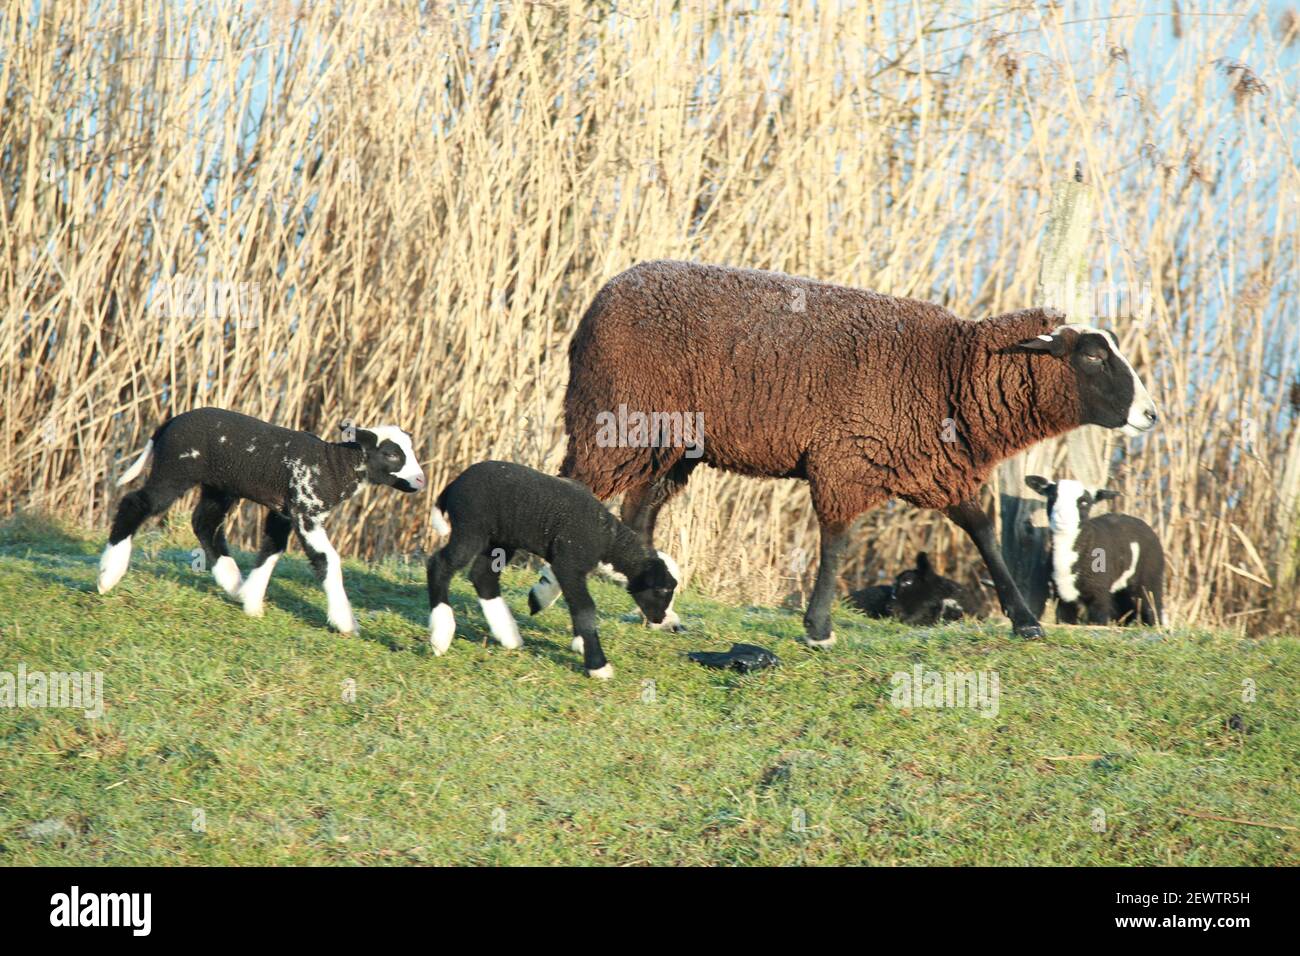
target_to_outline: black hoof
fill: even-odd
[[[1045,636],[1042,628],[1037,622],[1019,625],[1014,628],[1014,635],[1026,639],[1041,639]]]
[[[536,615],[541,609],[540,603],[531,591],[528,593],[528,606],[530,615]]]

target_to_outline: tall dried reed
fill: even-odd
[[[397,422],[416,433],[434,488],[470,462],[495,455],[554,471],[561,457],[567,337],[599,285],[638,259],[678,257],[790,271],[936,301],[972,318],[1036,303],[1040,247],[1053,186],[1079,169],[1099,195],[1090,277],[1153,300],[1149,319],[1109,318],[1163,407],[1163,428],[1117,449],[1112,473],[1126,508],[1156,525],[1171,557],[1171,597],[1176,621],[1281,627],[1294,607],[1300,350],[1295,314],[1300,228],[1295,20],[1254,12],[1166,16],[1135,0],[1101,4],[830,2],[413,3],[267,3],[54,0],[7,3],[0,35],[0,244],[0,512],[33,507],[103,528],[125,463],[166,415],[210,403],[327,434],[343,419]],[[700,587],[719,595],[774,602],[807,582],[817,541],[804,486],[700,471],[660,528]],[[935,515],[891,505],[863,518],[849,578],[865,581],[926,546],[949,572],[971,573],[974,551]],[[408,499],[364,493],[331,526],[345,551],[372,554],[429,547],[431,494]],[[248,544],[256,515],[245,505],[234,538]]]

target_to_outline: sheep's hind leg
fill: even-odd
[[[1014,633],[1018,636],[1028,638],[1043,638],[1043,631],[1037,619],[1027,606],[1006,565],[994,537],[992,521],[975,500],[968,500],[944,510],[945,514],[959,527],[963,529],[975,544],[980,553],[993,580],[1003,611],[1011,620]]]
[[[430,557],[426,565],[427,590],[430,608],[429,633],[430,645],[435,656],[441,656],[449,649],[455,634],[455,617],[449,601],[450,582],[455,573],[469,563],[486,548],[487,541],[472,541],[459,534],[453,526],[452,536],[443,548]]]
[[[520,649],[524,643],[509,607],[500,595],[499,579],[501,571],[510,560],[512,552],[506,549],[496,548],[478,555],[471,566],[469,577],[475,588],[485,618],[495,640],[503,647],[509,649]]]
[[[357,628],[351,606],[343,585],[340,557],[317,519],[312,517],[294,516],[294,527],[316,575],[321,582],[326,594],[328,606],[328,620],[331,626],[343,634],[356,634]]]
[[[269,581],[277,562],[285,550],[293,522],[286,516],[269,510],[265,518],[260,548],[252,568],[240,589],[239,595],[246,615],[260,618],[264,612],[264,597]]]
[[[229,511],[239,499],[235,496],[229,495],[207,485],[201,487],[201,495],[192,515],[192,528],[205,554],[215,580],[227,594],[233,597],[238,595],[242,583],[239,569],[230,553],[223,526],[224,521]]]
[[[99,593],[106,593],[120,581],[129,567],[133,536],[141,525],[149,518],[163,513],[188,489],[188,485],[159,484],[146,486],[125,496],[119,504],[110,532],[108,543],[100,559],[97,586]]]
[[[834,645],[836,638],[831,628],[830,610],[837,594],[839,567],[848,542],[848,524],[822,521],[820,531],[820,554],[818,570],[812,594],[803,620],[806,632],[805,641],[811,648],[828,648]]]

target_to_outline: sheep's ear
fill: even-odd
[[[1049,493],[1053,486],[1053,484],[1043,477],[1036,475],[1030,475],[1025,478],[1026,485],[1034,491],[1045,496]]]
[[[1041,335],[1017,343],[1014,350],[1024,352],[1040,352],[1050,354],[1056,357],[1061,357],[1071,352],[1076,337],[1065,335],[1061,329],[1054,333]]]
[[[921,552],[917,554],[916,563],[916,570],[923,575],[930,575],[933,571],[927,552]]]
[[[1102,501],[1116,499],[1122,494],[1119,492],[1107,489],[1098,490],[1094,495],[1094,500],[1098,502]]]

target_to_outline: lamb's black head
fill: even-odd
[[[628,579],[627,589],[649,622],[655,624],[662,623],[673,600],[678,580],[677,567],[669,567],[664,555],[659,554],[646,561],[642,568]]]
[[[964,589],[955,582],[938,574],[930,563],[927,552],[920,552],[917,557],[915,569],[905,570],[897,576],[894,586],[894,615],[906,623],[917,625],[929,625],[941,620],[958,620],[966,613],[974,610],[965,607],[963,601]]]
[[[408,493],[419,491],[425,487],[426,479],[414,452],[411,435],[396,426],[380,426],[368,429],[355,426],[345,421],[341,427],[347,440],[359,445],[363,453],[365,480],[375,484],[386,485]]]
[[[1118,342],[1112,333],[1081,325],[1063,325],[1052,332],[1019,343],[1015,349],[1025,352],[1039,353],[1068,363],[1074,377],[1081,414],[1080,424],[1092,424],[1123,431],[1133,437],[1154,427],[1158,419],[1156,406],[1132,366],[1119,350]]]
[[[1041,476],[1029,475],[1025,480],[1028,487],[1046,497],[1050,525],[1054,534],[1067,534],[1077,531],[1078,527],[1089,518],[1091,507],[1098,502],[1117,498],[1119,493],[1105,488],[1091,493],[1082,483],[1072,479],[1063,479],[1059,482],[1051,482]]]

